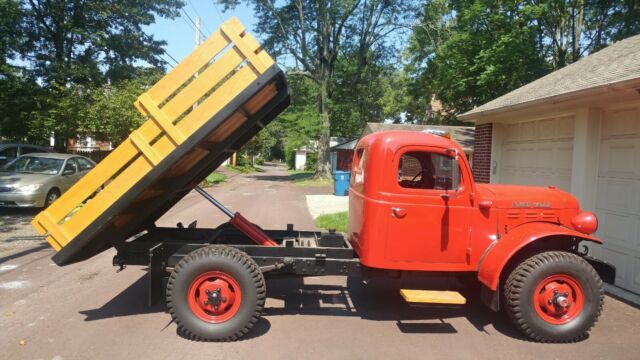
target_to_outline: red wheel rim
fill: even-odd
[[[191,310],[197,317],[206,322],[213,323],[222,323],[232,318],[239,310],[242,298],[239,284],[233,277],[226,273],[219,271],[209,271],[202,274],[193,280],[188,291],[188,303]]]
[[[578,281],[571,276],[563,274],[557,274],[548,277],[541,281],[536,288],[533,297],[533,303],[537,314],[544,320],[549,323],[556,325],[560,325],[568,323],[576,318],[582,310],[584,305],[584,293]]]

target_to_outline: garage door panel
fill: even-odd
[[[601,252],[603,259],[613,264],[617,270],[616,284],[633,292],[640,293],[640,108],[634,108],[615,111],[610,111],[603,114],[598,173],[596,212],[600,223],[600,228],[597,234],[605,240]]]
[[[505,183],[542,186],[554,185],[561,189],[569,191],[571,184],[571,171],[573,159],[573,117],[539,120],[505,125],[505,139],[501,157],[500,174],[500,182]]]
[[[630,109],[626,109],[606,112],[604,116],[605,120],[602,126],[602,137],[613,137],[630,136],[635,137],[640,136],[640,108],[632,108]]]
[[[604,178],[602,177],[598,179],[597,196],[597,208],[607,211],[613,211],[622,212],[630,214],[640,214],[640,181],[632,179]]]
[[[554,121],[554,119],[549,119],[547,120],[542,120],[537,122],[538,134],[538,139],[541,140],[551,140],[555,137],[556,131]]]
[[[638,222],[640,219],[637,215],[633,215],[603,211],[599,211],[598,214],[600,225],[598,235],[606,240],[607,246],[618,246],[625,247],[629,249],[633,249],[638,247],[638,239],[637,235],[639,230]]]
[[[601,150],[599,166],[599,175],[603,177],[630,178],[640,179],[640,139],[608,139],[601,142]]]
[[[574,116],[566,116],[568,117],[563,117],[555,119],[555,138],[560,139],[571,139],[574,137],[575,121]]]

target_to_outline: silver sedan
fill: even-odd
[[[20,157],[0,169],[0,207],[47,207],[57,199],[77,181],[95,166],[94,162],[87,158],[76,155],[48,153],[32,153]]]

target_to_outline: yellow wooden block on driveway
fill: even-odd
[[[450,304],[461,305],[466,304],[466,299],[459,292],[451,291],[423,290],[400,289],[400,293],[404,300],[411,303],[420,303],[443,304]]]

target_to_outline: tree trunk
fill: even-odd
[[[324,79],[320,83],[319,103],[320,121],[320,125],[319,138],[317,148],[317,160],[316,169],[314,177],[316,179],[330,179],[332,175],[332,171],[329,159],[330,141],[330,123],[328,99],[328,80]]]

